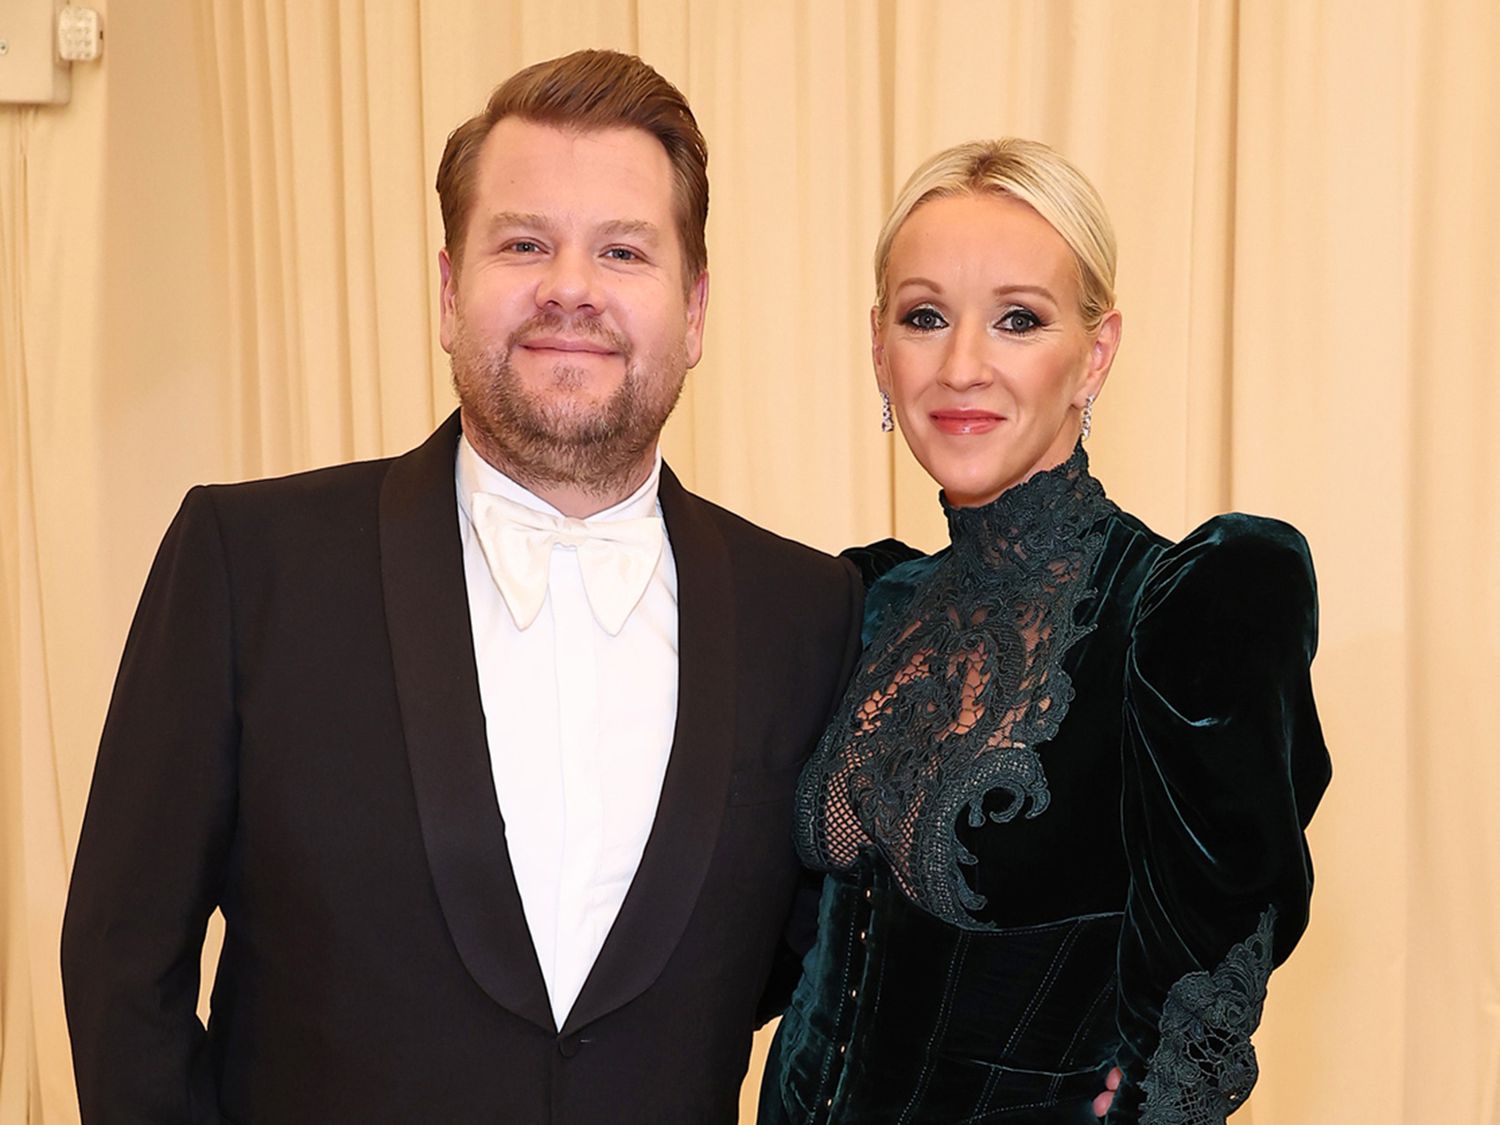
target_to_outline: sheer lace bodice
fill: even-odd
[[[1071,645],[1089,630],[1075,622],[1076,608],[1094,592],[1088,587],[1101,538],[1096,526],[1114,507],[1088,469],[1087,457],[1080,446],[1063,465],[1033,477],[982,508],[945,507],[952,541],[909,604],[890,608],[876,625],[863,662],[798,788],[799,851],[808,865],[829,870],[849,869],[864,847],[882,852],[905,894],[935,915],[961,927],[988,928],[973,915],[986,904],[963,874],[974,861],[956,831],[962,818],[972,827],[1043,814],[1051,799],[1038,748],[1052,738],[1066,714],[1074,693],[1061,661]],[[999,805],[985,797],[998,791],[1006,796]]]

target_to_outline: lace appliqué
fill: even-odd
[[[1051,800],[1038,749],[1055,735],[1073,697],[1073,687],[1061,664],[1069,647],[1093,627],[1075,624],[1075,609],[1093,593],[1089,583],[1104,537],[1096,524],[1115,507],[1089,472],[1081,446],[1065,464],[1033,477],[982,508],[947,508],[952,543],[902,611],[888,613],[872,639],[839,712],[802,777],[798,792],[798,847],[808,865],[830,869],[850,868],[863,847],[875,846],[885,856],[905,894],[940,918],[966,928],[990,928],[973,917],[987,902],[967,883],[962,868],[977,861],[957,838],[960,816],[972,827],[1042,814]]]
[[[1251,1034],[1260,1022],[1272,963],[1272,937],[1276,913],[1274,907],[1267,907],[1254,934],[1232,947],[1217,969],[1186,974],[1169,989],[1160,1020],[1161,1039],[1150,1060],[1142,1088],[1146,1095],[1140,1125],[1219,1125],[1247,1099],[1259,1075]]]

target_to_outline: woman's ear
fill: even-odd
[[[879,310],[878,306],[872,306],[870,311],[871,355],[875,376],[879,389],[886,394],[890,394],[890,382],[888,368],[886,362],[884,344],[882,337]]]
[[[1090,345],[1084,378],[1075,396],[1074,405],[1082,407],[1086,399],[1096,398],[1100,394],[1109,374],[1121,340],[1122,320],[1119,310],[1111,309],[1104,316],[1094,334]]]

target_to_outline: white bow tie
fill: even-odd
[[[472,521],[490,571],[518,629],[530,627],[546,599],[552,550],[556,546],[573,547],[577,554],[586,595],[596,620],[611,635],[617,635],[645,592],[658,563],[663,544],[663,522],[659,516],[622,520],[590,522],[538,512],[497,495],[477,492],[472,495]]]

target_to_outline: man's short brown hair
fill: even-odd
[[[635,127],[653,135],[665,148],[673,171],[675,216],[683,252],[686,285],[690,285],[707,266],[705,230],[708,207],[707,146],[691,110],[679,90],[638,57],[613,51],[583,50],[522,69],[495,89],[484,111],[457,127],[447,140],[436,178],[444,227],[445,247],[457,270],[472,204],[478,152],[493,127],[503,118],[513,116],[541,124],[584,130]]]

